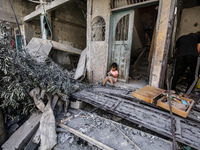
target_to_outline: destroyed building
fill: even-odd
[[[88,77],[92,82],[102,81],[109,70],[112,62],[116,62],[119,66],[119,80],[123,82],[129,82],[129,84],[134,84],[134,81],[128,77],[137,76],[141,74],[145,77],[149,77],[149,84],[156,87],[163,87],[168,61],[173,55],[175,41],[182,35],[198,31],[200,28],[198,20],[199,16],[199,1],[181,1],[149,0],[133,1],[129,0],[125,1],[121,0],[92,1],[88,1],[88,16],[87,24],[88,28],[87,41],[88,52],[87,65]]]
[[[27,51],[31,60],[24,66],[28,65],[31,72],[43,82],[48,86],[37,84],[41,87],[31,87],[26,95],[40,111],[40,115],[30,114],[31,118],[25,118],[21,126],[13,124],[8,127],[9,131],[11,127],[15,129],[7,140],[3,139],[2,149],[37,149],[40,145],[40,149],[54,149],[58,150],[67,149],[106,149],[172,149],[176,144],[183,149],[189,148],[200,149],[200,110],[199,97],[193,100],[187,99],[189,107],[183,113],[179,110],[175,111],[173,117],[167,110],[171,111],[169,105],[161,107],[163,99],[170,95],[167,91],[166,79],[167,79],[168,66],[173,60],[176,40],[183,35],[200,31],[200,0],[84,0],[1,0],[0,9],[0,20],[10,23],[12,39],[14,43],[13,49],[17,51]],[[118,64],[119,77],[115,87],[102,87],[100,84],[107,75],[113,62]],[[36,76],[38,70],[33,70],[40,67],[48,73]],[[27,133],[22,134],[21,138],[16,139],[23,129],[27,130]],[[34,57],[35,68],[29,64]],[[137,94],[139,87],[144,96]],[[5,119],[0,111],[0,121]],[[152,95],[145,96],[149,89]],[[73,70],[72,73],[61,69]],[[25,61],[24,56],[18,55]],[[43,63],[48,65],[46,70]],[[49,73],[53,73],[45,80]],[[4,132],[0,129],[0,136]],[[49,123],[49,128],[44,127]],[[173,142],[174,136],[177,143]],[[31,121],[32,127],[28,126]],[[0,123],[1,127],[6,125]],[[199,96],[199,89],[196,94]]]
[[[81,51],[75,51],[75,53],[70,53],[70,50],[66,52],[65,46],[72,47],[81,50],[85,49],[86,45],[86,1],[65,1],[67,0],[52,1],[51,5],[49,0],[46,10],[45,9],[46,13],[44,15],[44,10],[43,5],[38,5],[38,2],[36,3],[29,1],[22,0],[13,1],[13,6],[18,19],[23,40],[24,47],[28,44],[33,37],[47,39],[52,40],[59,43],[54,43],[53,49],[49,55],[55,62],[66,68],[71,65],[75,65],[76,67],[80,52]],[[13,15],[12,9],[11,9],[9,1],[3,1],[1,4],[1,14],[0,18],[13,24],[13,29],[12,34],[17,38],[19,34],[15,19]],[[44,16],[46,15],[48,21],[47,23]],[[41,26],[45,27],[41,29]],[[41,13],[43,14],[41,17]]]

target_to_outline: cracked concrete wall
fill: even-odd
[[[196,7],[188,8],[183,9],[182,13],[180,26],[179,31],[178,37],[183,36],[181,35],[186,35],[190,33],[194,33],[195,32],[200,31],[200,6]]]
[[[84,15],[81,8],[78,7],[77,3],[70,3],[60,8],[55,10],[55,13],[53,18],[53,40],[57,41],[63,44],[72,46],[79,49],[85,49],[86,45],[86,18],[84,18]]]
[[[85,18],[82,10],[78,5],[77,3],[71,3],[61,7],[53,12],[52,13],[52,18],[51,16],[52,22],[53,36],[53,40],[63,44],[66,45],[72,46],[74,47],[82,50],[86,48],[86,18]],[[70,66],[71,62],[69,58],[69,53],[63,51],[53,50],[52,52],[53,58],[57,63],[64,67]]]
[[[108,47],[109,37],[110,14],[110,0],[102,0],[104,1],[96,0],[88,0],[87,3],[87,13],[88,11],[87,20],[87,27],[88,25],[87,34],[87,45],[88,49],[87,54],[87,72],[88,78],[90,82],[102,82],[106,74],[107,70]],[[98,16],[102,17],[105,21],[106,25],[105,28],[105,41],[92,41],[91,36],[91,28],[93,19]]]
[[[34,11],[37,4],[28,1],[20,0],[14,0],[13,2],[12,0],[14,10],[18,20],[22,34],[24,37],[25,46],[31,39],[33,34],[34,37],[39,37],[41,36],[40,29],[40,24],[35,22],[36,21],[29,23],[24,23],[23,21],[23,17],[29,14],[33,11]],[[14,37],[14,31],[17,30],[18,30],[14,16],[9,0],[1,0],[0,5],[0,20],[4,20],[10,22],[11,24],[12,29],[13,33],[12,33]]]
[[[22,24],[23,22],[22,20],[24,16],[28,15],[30,13],[35,10],[35,6],[37,5],[28,1],[22,0],[15,0],[13,1],[12,1],[15,12],[19,23]],[[15,20],[13,12],[10,5],[9,0],[1,0],[0,5],[0,20],[2,19],[3,21],[3,19],[7,21],[12,23],[16,23]]]

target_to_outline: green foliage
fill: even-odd
[[[35,59],[30,56],[25,50],[21,52],[11,48],[9,41],[8,43],[9,37],[5,38],[1,38],[0,41],[0,84],[0,106],[5,114],[6,120],[13,119],[16,117],[18,117],[29,114],[36,110],[33,99],[29,95],[30,90],[36,87],[40,87],[40,88],[49,92],[53,95],[57,93],[61,93],[65,94],[69,96],[71,92],[81,88],[81,87],[88,86],[79,83],[69,78],[69,73],[67,70],[63,70],[49,58],[43,63],[36,62]],[[5,33],[9,31],[4,30]],[[0,26],[3,27],[5,30],[5,26]],[[9,34],[5,34],[9,36]]]

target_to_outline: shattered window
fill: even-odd
[[[104,19],[101,17],[97,17],[93,19],[92,24],[92,34],[91,38],[92,36],[92,41],[105,41],[105,28],[106,24]]]
[[[125,16],[120,19],[116,27],[115,38],[116,41],[127,41],[128,39],[128,35],[129,21],[129,14]]]

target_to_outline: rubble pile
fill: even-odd
[[[29,96],[29,92],[33,89],[37,87],[53,95],[57,93],[62,93],[68,96],[72,92],[76,90],[81,88],[81,86],[88,86],[73,80],[70,76],[70,72],[61,68],[56,64],[49,58],[46,59],[44,63],[39,63],[24,50],[22,51],[18,51],[12,48],[10,44],[10,29],[7,23],[1,22],[0,31],[1,31],[0,50],[0,78],[1,82],[0,89],[0,106],[2,109],[6,120],[18,118],[24,115],[28,115],[37,109],[36,109],[33,99]]]
[[[63,122],[66,126],[74,129],[78,132],[80,132],[104,144],[113,149],[119,150],[124,149],[140,150],[143,149],[149,150],[154,149],[160,149],[164,150],[165,149],[167,150],[172,148],[172,143],[156,136],[147,133],[118,123],[105,118],[101,117],[94,113],[92,114],[82,111],[70,119],[66,120],[68,121],[63,121]],[[83,149],[87,149],[96,150],[97,148],[93,146],[92,147],[89,143],[85,141],[81,141],[80,139],[62,128],[57,128],[58,134],[58,142],[54,149],[59,150],[61,150],[67,147],[69,149],[78,149],[76,150]]]

